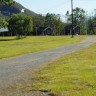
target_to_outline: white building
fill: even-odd
[[[25,9],[21,9],[21,13],[24,13],[25,11]]]

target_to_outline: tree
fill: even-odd
[[[61,20],[59,15],[56,17],[58,17],[56,21],[55,22],[55,35],[62,35],[64,32],[64,24]]]
[[[4,18],[0,18],[0,28],[4,28],[2,27],[6,28],[8,25],[8,23],[6,19]]]
[[[88,18],[87,22],[87,26],[88,34],[96,34],[96,9],[93,11],[92,12],[90,18]]]
[[[34,27],[33,25],[34,35],[38,34],[37,33],[37,28],[40,27],[44,27],[45,19],[45,17],[40,14],[37,16],[33,17],[33,23]]]
[[[17,34],[17,36],[27,35],[31,33],[29,32],[32,32],[33,29],[32,18],[23,14],[14,14],[14,16],[13,14],[9,20],[9,26],[8,27],[10,32],[15,33],[13,34]]]
[[[13,0],[0,0],[0,4],[4,3],[3,4],[11,5],[16,2]]]
[[[61,21],[60,16],[58,13],[57,15],[53,14],[47,13],[45,17],[45,26],[48,26],[52,28],[54,33],[54,35],[60,35],[61,34],[63,29],[64,29],[64,23]]]
[[[44,26],[45,18],[45,17],[40,14],[37,16],[33,17],[33,21],[34,27],[37,27]]]
[[[93,18],[90,17],[88,20],[88,25],[87,26],[88,30],[88,34],[93,34],[94,30],[93,22]]]
[[[1,18],[0,16],[0,28],[4,27],[4,28],[8,26],[8,23],[6,19],[5,18]],[[13,0],[0,0],[0,4],[6,4],[10,6],[11,5],[16,2]],[[0,14],[1,16],[1,12]]]
[[[79,25],[81,29],[81,34],[86,34],[85,30],[86,30],[85,26],[85,22],[86,18],[85,19],[86,15],[85,17],[85,11],[82,9],[77,7],[77,8],[73,10],[73,21],[73,25]],[[72,17],[72,15],[71,13],[69,17],[69,14],[66,13],[66,16],[68,16],[68,19],[67,20],[71,22],[72,22],[71,15]]]
[[[65,15],[65,17],[68,24],[71,20],[69,19],[71,19],[70,16],[69,11],[67,11]]]
[[[94,13],[93,20],[93,24],[94,32],[92,33],[96,34],[96,9],[94,9]]]

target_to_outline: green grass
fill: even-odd
[[[75,53],[70,54],[58,59],[58,60],[51,62],[46,66],[43,66],[40,71],[35,74],[37,74],[36,77],[32,78],[32,83],[34,80],[34,85],[33,83],[30,90],[40,90],[44,91],[44,90],[48,91],[48,92],[56,95],[57,96],[96,96],[96,44],[92,45],[92,46],[82,50]]]
[[[86,37],[80,36],[79,38],[79,36],[72,38],[71,38],[68,36],[36,36],[32,37],[34,36],[30,37],[32,36],[21,39],[16,39],[16,37],[0,37],[0,59],[10,57],[19,55],[29,53],[35,52],[48,49],[53,48],[60,46],[62,46],[70,44],[76,43],[85,38]]]

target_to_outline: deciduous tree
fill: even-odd
[[[38,14],[40,15],[33,17],[33,23],[34,27],[33,25],[34,35],[38,34],[37,33],[37,28],[40,27],[44,27],[45,19],[44,15],[43,17],[42,14]]]
[[[85,11],[82,9],[77,7],[77,8],[73,10],[73,25],[79,25],[81,29],[81,34],[86,34],[85,30],[86,30],[85,26],[85,22],[86,18],[85,19],[86,15],[85,17]],[[69,14],[66,13],[66,16],[68,16],[67,19],[68,21],[72,22],[72,18],[71,20],[72,15],[71,13],[69,17]]]
[[[64,29],[64,23],[61,21],[60,16],[58,13],[57,15],[48,13],[47,14],[45,17],[45,26],[49,26],[50,27],[53,29],[54,35],[60,35]]]
[[[1,5],[2,3],[5,4],[10,5],[16,2],[13,0],[0,0]]]
[[[8,23],[6,19],[4,18],[0,18],[0,28],[4,27],[4,28],[8,26]],[[0,4],[6,4],[10,6],[11,5],[16,2],[13,0],[0,0]]]
[[[20,36],[25,35],[31,34],[29,33],[32,32],[33,29],[32,18],[23,14],[16,14],[12,15],[9,21],[9,26],[8,27],[10,32],[13,32],[19,36],[22,35]]]

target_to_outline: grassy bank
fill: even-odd
[[[30,37],[32,36],[21,39],[16,39],[16,37],[0,37],[0,59],[3,58],[5,58],[19,55],[28,53],[35,52],[48,49],[53,48],[60,46],[62,46],[70,44],[76,43],[85,38],[85,37],[80,36],[80,37],[78,36],[74,38],[71,38],[67,36],[66,37],[64,36],[38,36],[34,37],[36,36],[32,37],[34,36]]]
[[[39,72],[38,71],[36,77],[32,78],[32,83],[34,79],[34,84],[32,84],[31,89],[32,90],[40,90],[45,91],[45,90],[49,92],[50,93],[55,94],[57,96],[96,96],[96,44],[95,44],[90,47],[78,52],[70,54],[58,59],[59,60],[54,61],[50,63],[46,66],[43,66]]]

